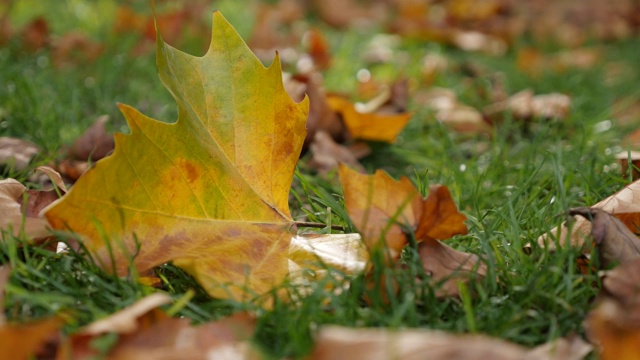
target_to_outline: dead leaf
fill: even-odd
[[[486,276],[487,268],[477,255],[458,251],[438,241],[423,241],[418,246],[419,253],[426,275],[430,277],[432,285],[439,284],[435,289],[435,293],[436,297],[440,297],[455,296],[459,294],[459,283],[466,283],[474,279],[479,279]]]
[[[313,5],[319,17],[328,24],[335,27],[342,28],[356,25],[362,27],[375,23],[386,17],[386,10],[383,4],[377,2],[366,5],[356,1],[332,0],[314,0]]]
[[[598,298],[597,305],[589,314],[586,320],[586,328],[589,338],[599,346],[601,359],[605,360],[632,359],[638,359],[640,352],[640,307],[640,258],[623,263],[612,271],[607,271],[603,281],[603,289]]]
[[[7,137],[0,137],[0,165],[9,166],[9,167],[19,171],[24,170],[28,167],[33,157],[40,152],[40,148],[36,145],[30,142],[25,140]]]
[[[303,35],[303,42],[309,55],[312,59],[316,68],[323,70],[329,68],[331,61],[330,46],[327,39],[325,37],[318,29],[310,29]]]
[[[501,56],[505,54],[507,50],[507,44],[503,39],[477,31],[470,31],[454,30],[451,35],[451,43],[456,46],[465,51],[482,52],[494,56]]]
[[[435,239],[448,239],[459,234],[466,234],[467,228],[464,222],[467,217],[458,212],[457,208],[446,187],[439,185],[432,186],[427,199],[422,199],[412,183],[404,176],[398,182],[379,170],[373,175],[360,174],[341,164],[339,168],[340,179],[344,189],[345,207],[351,220],[362,235],[364,241],[370,251],[383,250],[386,266],[393,267],[404,247],[408,242],[407,231],[414,231],[415,238],[418,243],[418,251],[426,273],[433,285],[442,282],[442,286],[436,289],[436,296],[453,296],[459,293],[458,282],[467,282],[473,278],[483,278],[486,274],[486,267],[476,255],[457,251],[443,244]],[[374,283],[371,288],[383,289],[387,288],[371,279]]]
[[[310,146],[312,157],[309,162],[310,167],[318,171],[321,175],[325,175],[329,172],[337,169],[339,163],[343,163],[352,168],[356,169],[360,172],[364,172],[364,167],[358,162],[358,158],[356,156],[348,147],[338,144],[324,131],[317,131],[313,141]]]
[[[540,95],[534,95],[533,90],[527,89],[515,94],[505,101],[494,103],[484,108],[483,113],[487,116],[498,120],[500,114],[506,111],[510,112],[515,119],[526,120],[533,118],[554,119],[564,119],[568,115],[571,104],[571,100],[567,95],[555,93]]]
[[[600,260],[605,268],[617,263],[629,261],[633,259],[640,258],[640,240],[624,223],[614,216],[607,212],[597,208],[578,208],[569,210],[569,215],[580,215],[588,220],[592,223],[592,229],[591,233],[596,244],[600,255]]]
[[[640,179],[640,151],[624,151],[616,154],[616,159],[617,159],[621,169],[621,173],[624,178],[629,178],[629,170],[631,170],[631,174],[634,181]],[[640,132],[637,134],[640,135]]]
[[[194,276],[212,296],[220,298],[246,299],[268,292],[288,275],[287,249],[296,229],[288,208],[289,189],[304,137],[308,100],[295,104],[284,90],[278,57],[269,69],[265,68],[251,52],[230,24],[217,11],[213,16],[213,35],[210,49],[204,57],[194,57],[174,49],[158,38],[158,67],[161,79],[177,100],[180,116],[176,123],[170,124],[152,120],[127,105],[119,105],[131,129],[131,135],[115,134],[115,152],[83,175],[67,195],[44,213],[54,229],[74,231],[80,235],[98,263],[111,270],[112,259],[118,273],[122,275],[128,271],[133,253],[138,252],[133,262],[140,272],[171,260]]]
[[[85,34],[78,32],[69,32],[58,38],[53,43],[51,55],[53,65],[57,68],[68,68],[80,64],[84,64],[93,62],[99,58],[102,53],[104,46],[96,42],[89,39]]]
[[[350,218],[370,250],[381,249],[388,253],[390,260],[394,261],[398,259],[402,250],[408,241],[402,227],[413,228],[419,219],[421,212],[420,206],[421,200],[418,192],[408,178],[403,177],[398,181],[393,179],[379,169],[372,175],[361,174],[340,163],[339,168],[339,175],[343,188],[345,200],[345,206]]]
[[[190,325],[188,319],[165,318],[160,320],[146,329],[124,337],[111,351],[110,358],[119,360],[156,359],[176,360],[185,359],[234,359],[243,360],[263,358],[251,346],[249,341],[253,334],[255,325],[253,318],[245,314],[237,314],[230,317],[197,326]]]
[[[640,181],[635,181],[614,194],[597,203],[590,208],[593,209],[600,209],[606,212],[614,215],[623,222],[625,226],[633,232],[640,226]],[[582,247],[585,243],[585,239],[589,237],[592,227],[590,222],[584,218],[580,217],[575,220],[571,225],[571,232],[566,223],[549,231],[538,238],[538,244],[542,247],[547,247],[550,251],[554,251],[555,247],[555,238],[558,242],[559,247],[565,246]]]
[[[190,325],[190,320],[183,318],[178,319],[169,317],[156,308],[171,302],[171,298],[163,293],[154,293],[139,300],[132,305],[105,318],[91,323],[73,335],[60,347],[57,358],[90,359],[98,355],[90,344],[95,337],[107,333],[119,334],[116,344],[108,351],[107,358],[120,360],[145,358],[162,359],[206,359],[215,358],[246,359],[252,354],[248,341],[254,330],[255,320],[249,315],[240,313],[221,320],[197,326]]]
[[[50,40],[50,32],[48,22],[44,17],[41,16],[34,19],[26,25],[25,25],[21,31],[21,36],[24,48],[31,52],[35,52],[46,46]]]
[[[68,156],[73,160],[92,161],[96,161],[103,158],[113,151],[114,145],[113,135],[109,134],[106,130],[105,126],[109,119],[109,115],[102,115],[96,119],[94,123],[78,138],[75,141],[68,152]]]
[[[442,185],[432,185],[427,198],[423,201],[421,215],[415,231],[415,235],[418,240],[445,240],[460,234],[466,234],[468,230],[464,223],[467,219],[466,216],[459,212],[455,203],[452,198],[448,189]]]
[[[145,314],[158,307],[164,305],[171,303],[171,297],[163,293],[153,293],[137,301],[133,304],[103,319],[97,320],[81,329],[77,334],[84,335],[97,335],[112,332],[121,334],[132,333],[138,330],[138,319]]]
[[[436,119],[445,126],[457,132],[465,134],[490,134],[493,132],[492,127],[484,118],[482,114],[476,109],[461,103],[454,92],[448,89],[440,88],[433,88],[428,91],[417,95],[415,101],[428,107],[434,110]]]
[[[363,113],[356,110],[355,106],[346,99],[336,96],[329,96],[327,99],[330,107],[341,114],[345,124],[351,136],[356,139],[379,141],[393,143],[399,134],[410,120],[412,114],[408,113],[394,114]]]
[[[357,359],[375,360],[398,359],[412,360],[429,358],[433,360],[446,359],[475,360],[493,359],[498,360],[519,360],[566,359],[577,360],[582,359],[591,352],[592,347],[579,338],[560,339],[533,349],[527,349],[521,346],[499,339],[481,335],[461,335],[451,334],[439,331],[420,329],[407,329],[401,330],[350,328],[335,326],[324,326],[320,330],[316,338],[314,351],[311,356],[310,360]]]
[[[0,327],[0,358],[5,359],[16,359],[51,358],[46,344],[57,344],[59,341],[59,330],[63,324],[62,320],[58,318],[47,319],[23,324],[6,324]]]
[[[4,300],[5,288],[11,273],[11,269],[7,264],[0,266],[0,358],[5,359],[30,359],[37,355],[40,358],[49,358],[51,354],[47,354],[47,343],[57,343],[58,339],[58,329],[62,326],[63,322],[58,318],[47,319],[29,323],[22,324],[8,323],[5,317]]]
[[[37,242],[49,237],[51,233],[47,230],[48,225],[46,220],[42,218],[25,216],[22,209],[21,202],[26,189],[21,183],[14,179],[5,179],[0,181],[0,211],[3,215],[0,219],[0,230],[5,231],[10,231],[16,238],[23,234],[26,238]]]

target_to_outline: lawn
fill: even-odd
[[[359,161],[369,174],[380,168],[394,177],[408,176],[415,184],[445,184],[467,219],[468,233],[446,241],[453,248],[478,255],[487,266],[487,276],[462,287],[461,296],[436,298],[436,284],[413,281],[421,265],[411,248],[403,253],[404,270],[383,270],[399,282],[398,293],[368,288],[364,274],[350,279],[349,290],[336,295],[327,284],[338,280],[329,276],[312,285],[312,291],[297,302],[276,302],[271,309],[260,309],[249,303],[211,298],[189,274],[170,263],[155,267],[154,274],[162,280],[159,289],[145,285],[138,274],[120,278],[105,272],[80,252],[56,253],[4,232],[0,248],[0,263],[12,266],[4,302],[6,318],[13,322],[27,322],[58,315],[64,319],[63,334],[71,334],[95,320],[103,318],[156,291],[168,292],[176,303],[166,307],[171,315],[185,317],[200,324],[246,310],[258,315],[253,342],[268,358],[302,357],[312,352],[314,332],[326,323],[354,327],[423,328],[443,330],[458,334],[478,332],[531,347],[571,334],[586,335],[582,324],[602,284],[593,268],[582,274],[577,265],[580,248],[562,247],[553,253],[537,244],[538,237],[566,220],[569,208],[592,205],[626,186],[630,181],[614,156],[628,147],[621,140],[636,128],[640,115],[618,104],[636,104],[640,97],[636,84],[640,81],[640,44],[635,36],[613,40],[588,39],[583,47],[598,49],[599,59],[586,67],[545,68],[538,73],[527,72],[518,60],[522,49],[534,47],[542,54],[553,54],[569,48],[552,41],[544,43],[526,34],[514,40],[507,51],[499,56],[469,51],[419,37],[398,36],[389,61],[373,64],[366,58],[373,41],[380,41],[384,28],[379,25],[342,31],[323,22],[312,11],[304,16],[304,24],[312,24],[328,40],[331,65],[322,71],[326,91],[342,93],[358,101],[372,98],[356,75],[365,68],[378,83],[391,83],[401,78],[409,80],[408,108],[412,119],[393,143],[369,142],[372,153]],[[28,140],[43,149],[24,170],[6,166],[0,168],[1,178],[14,178],[34,189],[41,185],[30,181],[34,167],[51,163],[102,114],[110,115],[109,132],[130,132],[115,103],[130,104],[149,117],[172,123],[178,117],[175,102],[158,78],[153,48],[133,54],[140,45],[140,33],[112,31],[118,6],[113,2],[69,0],[43,5],[36,1],[15,1],[7,17],[16,33],[38,15],[44,16],[54,39],[74,29],[104,48],[95,61],[83,53],[68,56],[68,65],[56,66],[49,46],[29,50],[17,34],[0,47],[0,135]],[[479,109],[489,104],[488,95],[501,85],[508,96],[529,88],[536,94],[561,93],[571,97],[570,112],[560,120],[535,117],[523,121],[507,112],[484,133],[463,133],[452,130],[419,96],[435,86],[454,90],[460,102]],[[310,163],[311,153],[305,153],[299,161],[290,196],[291,213],[296,220],[343,226],[348,233],[356,231],[347,215],[336,169],[320,175]],[[202,20],[209,28],[211,11],[218,8],[247,42],[258,17],[244,5],[229,0],[206,5]],[[190,30],[175,46],[191,54],[202,55],[211,35]],[[428,54],[442,56],[448,65],[427,81],[422,59]],[[107,335],[97,346],[106,351],[114,340]],[[613,67],[631,70],[611,81]],[[148,15],[150,8],[142,1],[134,9]],[[296,72],[295,63],[283,63],[284,71]],[[333,231],[327,227],[302,231],[325,233]],[[57,233],[58,239],[69,239],[69,234]],[[0,4],[0,14],[9,7]]]

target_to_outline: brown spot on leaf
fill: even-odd
[[[184,173],[188,181],[191,183],[195,182],[199,177],[199,170],[192,162],[184,160],[180,165],[180,166]]]

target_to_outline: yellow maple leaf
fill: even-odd
[[[69,230],[79,234],[94,257],[106,269],[113,267],[118,274],[126,274],[132,261],[140,272],[170,260],[190,272],[213,297],[238,299],[265,293],[288,274],[288,247],[295,228],[288,206],[288,195],[294,171],[306,132],[305,123],[308,112],[308,98],[296,104],[289,97],[283,87],[278,55],[269,69],[264,67],[220,13],[213,13],[213,34],[209,51],[202,57],[194,57],[171,47],[157,36],[157,62],[160,78],[174,97],[178,106],[178,121],[172,124],[156,121],[125,105],[119,105],[132,133],[115,135],[115,151],[82,176],[69,193],[46,211],[46,218],[54,228]]]

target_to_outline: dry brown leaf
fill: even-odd
[[[85,34],[78,32],[69,32],[60,37],[55,40],[51,54],[52,62],[55,67],[61,68],[74,66],[80,64],[84,64],[92,62],[98,59],[104,50],[104,46],[89,39]]]
[[[600,209],[614,215],[619,219],[632,231],[636,231],[640,223],[640,181],[635,181],[622,189],[618,192],[597,203],[590,208],[593,209]],[[556,238],[560,247],[568,245],[576,247],[582,247],[585,243],[585,239],[589,237],[592,227],[590,222],[581,217],[572,222],[570,232],[566,223],[549,231],[538,238],[538,244],[542,247],[548,247],[552,252],[555,248],[555,240]]]
[[[466,234],[468,230],[464,223],[467,219],[466,216],[459,212],[456,205],[451,196],[449,191],[445,186],[439,185],[432,185],[427,198],[423,201],[421,215],[417,225],[415,235],[418,240],[445,240],[459,234]]]
[[[445,126],[459,133],[472,134],[489,134],[493,131],[490,124],[486,122],[482,114],[476,109],[459,102],[456,95],[452,90],[441,88],[431,88],[428,92],[417,95],[416,101],[429,107],[435,111],[435,118]]]
[[[414,231],[423,268],[433,284],[444,282],[436,291],[437,296],[453,296],[459,293],[458,282],[467,282],[472,278],[483,278],[486,274],[486,267],[476,255],[457,251],[443,244],[435,239],[448,239],[459,234],[466,234],[467,228],[464,222],[467,217],[459,212],[447,188],[441,185],[432,186],[427,199],[422,199],[412,183],[404,176],[398,182],[379,170],[373,175],[360,174],[340,164],[339,172],[344,191],[345,207],[350,217],[371,252],[381,248],[385,255],[386,266],[393,267],[401,252],[408,241],[406,231]],[[371,277],[370,288],[384,289],[388,286]],[[390,285],[397,288],[397,284]]]
[[[596,307],[589,314],[586,321],[586,329],[590,339],[600,347],[600,355],[603,360],[640,359],[640,259],[635,259],[624,263],[612,270],[607,272],[603,281],[603,289],[599,297]]]
[[[466,283],[473,279],[479,279],[486,276],[487,268],[485,264],[481,262],[478,256],[474,254],[457,251],[439,241],[432,240],[419,243],[418,250],[426,275],[431,278],[431,282],[436,288],[435,296],[440,297],[455,296],[459,294],[459,283]]]
[[[481,335],[461,335],[451,334],[439,331],[419,329],[409,329],[393,331],[385,329],[359,328],[348,328],[336,326],[324,326],[319,332],[316,339],[314,351],[310,357],[311,360],[331,360],[344,359],[357,360],[361,359],[372,360],[402,359],[407,360],[429,359],[434,360],[446,359],[473,360],[541,360],[545,359],[568,360],[576,360],[583,359],[591,350],[591,346],[578,338],[562,339],[531,349],[499,339]]]
[[[354,25],[364,25],[374,23],[379,21],[386,17],[386,9],[384,5],[379,2],[364,4],[357,1],[347,0],[314,0],[313,5],[321,19],[330,25],[341,28],[348,27]]]
[[[477,31],[473,31],[453,30],[450,36],[450,40],[452,44],[465,51],[478,52],[482,52],[494,56],[499,56],[504,55],[507,50],[507,43],[501,38],[488,34]]]
[[[40,150],[38,146],[30,142],[25,140],[7,137],[0,137],[0,165],[9,166],[19,171],[27,168],[31,160]]]
[[[338,144],[332,139],[330,135],[321,130],[316,132],[314,139],[310,146],[312,157],[309,162],[309,166],[323,175],[338,168],[338,163],[343,163],[352,168],[356,169],[360,172],[364,172],[364,167],[358,162],[358,158],[356,156],[348,147]]]
[[[161,359],[166,360],[197,359],[234,359],[243,360],[263,358],[250,346],[249,340],[253,334],[255,321],[249,316],[245,314],[236,314],[236,315],[216,321],[197,326],[190,325],[190,321],[186,319],[165,318],[140,331],[124,337],[111,351],[109,358],[116,360]]]
[[[22,209],[21,200],[27,188],[15,179],[5,179],[0,181],[0,212],[2,215],[0,218],[0,230],[5,231],[10,231],[16,238],[22,234],[28,239],[38,241],[49,237],[48,224],[44,218],[25,216]]]
[[[313,61],[316,68],[321,69],[328,69],[331,63],[330,44],[324,35],[318,29],[310,29],[303,35],[303,42],[309,55]]]
[[[567,95],[555,93],[540,95],[534,95],[533,90],[527,89],[515,94],[505,101],[494,103],[484,108],[483,113],[490,118],[497,118],[505,111],[511,112],[514,118],[524,120],[533,118],[558,119],[563,119],[568,115],[571,104],[571,100]]]
[[[57,343],[58,339],[58,329],[63,323],[60,319],[56,318],[48,319],[25,324],[11,324],[6,322],[4,311],[4,302],[5,288],[11,272],[11,268],[7,265],[2,265],[0,268],[0,359],[30,359],[37,355],[42,355],[37,358],[49,358],[51,354],[48,354],[46,344],[50,342]]]
[[[41,16],[34,19],[26,25],[25,25],[21,31],[21,36],[23,44],[27,51],[33,52],[37,51],[46,46],[50,40],[50,32],[48,22],[44,17]]]
[[[350,217],[369,249],[384,249],[388,254],[391,261],[399,258],[401,251],[407,243],[407,239],[402,227],[413,228],[420,217],[421,211],[421,200],[418,192],[408,178],[403,177],[398,181],[393,179],[379,169],[374,175],[361,174],[340,163],[339,172],[345,198],[345,206]]]
[[[600,260],[605,268],[611,266],[612,264],[626,262],[640,257],[640,239],[619,219],[607,212],[596,208],[578,208],[569,210],[569,215],[580,215],[588,220],[592,223],[592,237],[597,245],[600,256]]]
[[[78,138],[75,141],[69,150],[68,155],[71,159],[75,160],[90,161],[94,162],[103,158],[113,151],[114,147],[114,140],[113,136],[107,132],[105,126],[109,119],[109,115],[102,115],[96,119],[92,125]]]
[[[52,358],[47,344],[57,344],[59,341],[59,334],[58,329],[63,325],[63,321],[57,317],[29,323],[21,324],[6,324],[0,327],[0,359],[21,359],[44,358]]]
[[[358,139],[388,142],[393,143],[399,134],[404,129],[413,114],[408,113],[392,114],[366,113],[359,112],[351,102],[341,97],[335,96],[329,96],[327,100],[331,108],[340,113],[349,132],[353,138]]]
[[[70,337],[59,349],[57,359],[90,359],[97,355],[90,345],[91,341],[97,336],[107,333],[119,334],[118,342],[109,350],[108,358],[121,360],[146,358],[157,359],[209,359],[213,358],[248,359],[254,354],[247,341],[253,333],[255,320],[247,314],[237,314],[221,320],[197,326],[190,325],[190,320],[170,318],[156,308],[171,302],[171,297],[162,293],[155,293],[138,301],[132,305],[106,318],[92,323]]]
[[[138,330],[138,319],[145,314],[162,305],[171,303],[171,297],[163,293],[154,293],[139,300],[133,304],[103,319],[98,320],[86,326],[77,333],[80,335],[97,335],[112,332],[121,334],[132,333]]]

